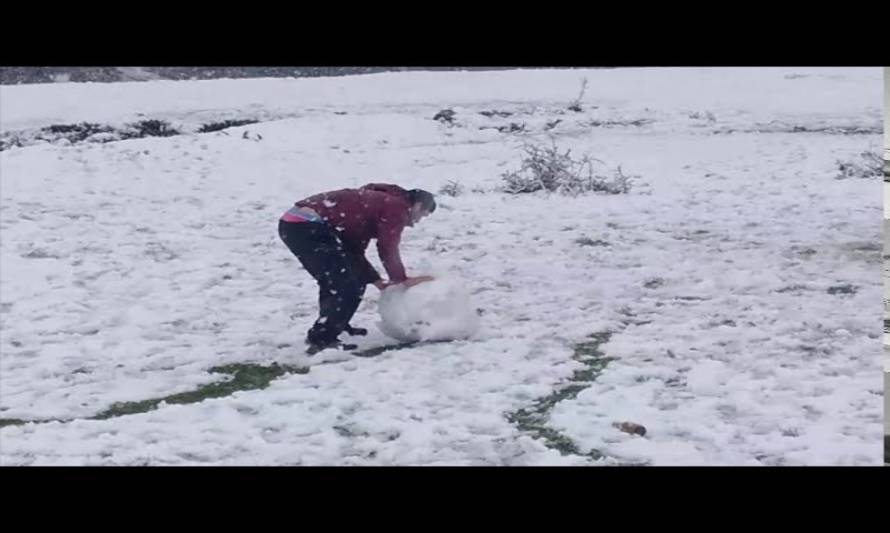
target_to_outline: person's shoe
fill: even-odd
[[[368,330],[364,328],[355,328],[349,325],[347,325],[344,331],[351,336],[365,336],[368,334]]]
[[[306,355],[313,355],[321,351],[328,349],[338,349],[344,351],[349,351],[357,349],[358,345],[352,344],[344,343],[337,339],[332,341],[322,342],[312,342],[307,340],[307,344]]]

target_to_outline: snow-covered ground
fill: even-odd
[[[55,420],[0,428],[0,464],[323,464],[498,465],[591,464],[874,465],[882,463],[881,288],[881,179],[836,179],[836,162],[881,149],[882,69],[768,69],[645,69],[403,73],[334,78],[5,86],[0,89],[0,126],[5,134],[82,121],[116,126],[147,118],[169,120],[185,135],[72,145],[40,143],[0,152],[0,413],[2,419]],[[464,281],[482,315],[481,329],[472,340],[402,349],[371,358],[304,357],[299,346],[315,312],[315,284],[277,238],[277,218],[292,202],[311,193],[375,181],[436,190],[451,180],[464,184],[464,195],[440,198],[440,210],[404,235],[403,256],[411,276],[441,269]],[[642,176],[631,194],[610,196],[508,195],[495,191],[503,171],[518,169],[523,141],[559,144]],[[309,373],[283,376],[264,389],[103,420],[86,420],[117,402],[159,398],[222,379],[206,370],[223,363],[313,364]],[[582,364],[572,357],[574,344],[605,330],[613,333],[601,350],[613,359],[592,385],[553,407],[547,424],[583,452],[598,450],[605,459],[562,453],[512,423],[507,415],[558,389]],[[260,123],[209,134],[194,133],[202,123],[227,118],[255,118]],[[353,323],[373,327],[379,294],[371,287]],[[627,420],[646,426],[646,436],[624,434],[611,424]],[[586,76],[589,81],[581,113],[566,110]],[[444,107],[456,111],[453,126],[431,119]],[[375,330],[362,346],[380,344],[384,336]],[[526,125],[524,131],[497,130],[512,123]],[[479,115],[496,109],[510,116]]]

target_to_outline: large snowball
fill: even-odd
[[[379,303],[379,310],[382,321],[377,324],[383,333],[400,341],[452,340],[465,339],[473,335],[479,327],[479,317],[471,303],[470,295],[459,281],[445,277],[438,277],[432,281],[422,283],[409,288],[397,285],[386,289],[382,294]]]

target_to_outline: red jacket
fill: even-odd
[[[356,258],[360,278],[363,283],[371,283],[380,279],[380,275],[368,261],[364,253],[371,239],[376,239],[379,256],[391,282],[403,282],[407,276],[400,256],[399,247],[402,232],[409,221],[410,204],[406,197],[406,190],[396,185],[384,184],[369,184],[357,189],[345,189],[318,194],[297,202],[295,206],[311,208],[336,230],[342,242]]]

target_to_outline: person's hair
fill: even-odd
[[[424,210],[430,213],[434,212],[436,208],[436,202],[433,194],[427,191],[420,189],[414,189],[407,191],[407,198],[412,205],[416,204],[420,204]]]

